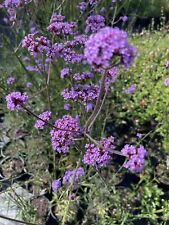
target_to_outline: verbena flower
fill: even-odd
[[[86,103],[96,100],[98,95],[99,89],[100,88],[96,85],[92,84],[87,84],[83,85],[79,84],[77,85],[75,85],[69,89],[69,88],[64,89],[61,93],[61,96],[66,100],[72,100],[76,102],[78,101],[84,103],[82,104],[86,105]]]
[[[120,21],[121,19],[124,23],[128,21],[128,17],[127,16],[124,16],[120,17]]]
[[[96,5],[98,2],[98,0],[89,0],[90,5]]]
[[[130,94],[134,93],[136,88],[136,84],[132,84],[130,87],[123,91],[125,92],[123,93]]]
[[[91,15],[93,16],[89,16],[86,21],[86,25],[85,32],[88,33],[95,33],[105,26],[105,18],[103,16],[99,15]]]
[[[146,155],[147,157],[147,152],[143,146],[141,145],[138,147],[132,146],[134,145],[127,145],[129,144],[125,145],[123,149],[121,151],[124,155],[128,156],[128,161],[124,163],[124,165],[123,166],[133,172],[141,172],[144,168],[144,163],[145,165],[144,159]]]
[[[13,92],[11,93],[6,96],[7,108],[11,111],[17,110],[21,110],[23,109],[22,106],[25,105],[28,100],[28,97],[26,93],[17,92]]]
[[[79,168],[71,170],[66,171],[63,177],[63,181],[62,182],[64,185],[77,184],[81,177],[85,175],[85,173],[83,167],[79,167]]]
[[[25,84],[26,88],[31,88],[33,84],[30,82],[26,82],[26,86]]]
[[[127,34],[127,33],[117,28],[106,27],[99,30],[96,34],[92,34],[86,42],[85,44],[84,55],[88,63],[93,66],[96,70],[103,70],[109,68],[110,68],[112,61],[113,57],[120,57],[120,60],[123,65],[127,68],[130,66],[134,59],[136,54],[136,50],[133,46],[128,43]]]
[[[81,12],[84,12],[85,11],[87,7],[87,3],[85,2],[80,2],[77,7]]]
[[[112,68],[106,71],[105,84],[106,88],[108,88],[111,84],[115,82],[118,74],[118,68],[116,67],[112,67]]]
[[[8,85],[12,85],[14,83],[15,79],[15,78],[11,76],[7,78],[6,82]]]
[[[59,35],[70,35],[74,34],[73,28],[74,30],[77,26],[76,22],[64,22],[65,17],[61,15],[56,15],[58,14],[54,13],[51,18],[49,26],[47,27],[48,31],[52,32],[53,33],[58,36]]]
[[[90,72],[87,71],[82,73],[77,73],[73,75],[73,79],[77,81],[80,81],[90,79],[94,77],[94,75]]]
[[[32,56],[36,57],[38,54],[39,53],[47,53],[50,49],[51,45],[50,47],[50,42],[46,37],[42,36],[38,37],[37,34],[33,33],[35,34],[28,34],[27,37],[26,35],[22,41],[22,47],[27,49]]]
[[[34,126],[36,129],[42,129],[40,130],[44,129],[44,127],[46,123],[44,122],[48,122],[51,118],[52,113],[50,111],[46,111],[44,112],[37,117],[41,118],[37,120]],[[40,120],[41,119],[43,120]]]
[[[55,127],[51,130],[50,135],[51,133],[51,138],[52,146],[54,150],[60,153],[67,153],[69,150],[69,146],[74,144],[74,142],[73,138],[79,136],[81,133],[81,128],[79,124],[79,120],[76,116],[76,119],[69,115],[65,115],[60,119],[56,120],[55,124],[54,125]],[[60,130],[61,129],[63,130]]]
[[[88,165],[96,167],[102,167],[107,166],[111,158],[111,152],[114,148],[113,141],[114,143],[114,141],[113,137],[107,137],[109,138],[104,138],[100,141],[98,143],[101,147],[96,146],[93,144],[86,144],[85,146],[86,150],[85,154],[83,158],[83,162]]]
[[[60,77],[63,79],[70,75],[71,71],[71,69],[69,68],[63,68],[60,73]]]
[[[165,65],[168,69],[169,66],[169,61],[167,61]]]
[[[53,192],[56,192],[61,186],[61,182],[58,178],[56,181],[55,179],[52,183],[52,188]]]
[[[169,78],[166,78],[164,82],[165,86],[169,86]]]

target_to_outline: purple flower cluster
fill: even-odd
[[[88,165],[98,167],[102,167],[106,166],[109,162],[111,157],[110,155],[112,150],[114,149],[114,145],[113,144],[114,140],[113,137],[109,137],[107,138],[103,138],[100,142],[99,140],[98,145],[101,147],[96,146],[93,144],[85,144],[86,152],[83,158],[83,162]]]
[[[63,184],[66,185],[73,184],[77,184],[77,182],[81,179],[79,178],[85,175],[85,173],[83,167],[79,167],[79,168],[72,170],[70,170],[66,171],[63,177]]]
[[[22,41],[22,47],[27,49],[32,56],[36,57],[38,53],[47,53],[50,49],[50,41],[45,37],[44,36],[36,37],[36,34],[28,34],[27,37],[26,35]]]
[[[57,58],[61,57],[62,52],[64,47],[63,44],[59,43],[55,43],[55,45],[54,43],[48,51],[46,55],[50,61],[53,61]]]
[[[85,11],[87,7],[87,3],[85,2],[80,2],[77,7],[81,12],[84,12]]]
[[[87,71],[82,73],[77,73],[73,75],[73,79],[77,81],[81,81],[84,80],[82,81],[93,78],[95,76],[90,72]]]
[[[61,186],[62,185],[67,185],[65,186],[72,185],[75,187],[77,187],[77,185],[81,177],[85,175],[85,173],[83,167],[80,167],[75,169],[69,170],[67,170],[64,174],[63,178],[62,179],[62,184],[61,181],[58,179],[53,181],[52,184],[52,188],[53,192],[56,192]]]
[[[128,17],[126,16],[121,16],[123,17],[118,18],[124,22],[124,23],[128,21]]]
[[[132,84],[130,87],[125,90],[124,91],[125,94],[130,94],[134,93],[136,88],[136,84]]]
[[[25,87],[27,88],[31,88],[33,84],[30,82],[26,82]]]
[[[56,192],[61,186],[61,182],[58,178],[56,181],[55,179],[52,183],[52,188],[53,192]]]
[[[127,69],[133,61],[136,54],[136,49],[128,43],[127,37],[127,33],[117,28],[106,27],[101,29],[98,33],[94,34],[91,35],[88,40],[85,44],[84,54],[87,61],[90,64],[97,70],[106,69],[110,67],[111,65],[112,60],[113,56],[117,56],[121,58],[121,62]]]
[[[169,61],[167,61],[165,65],[167,69],[169,66]]]
[[[108,88],[111,84],[115,82],[118,74],[118,68],[116,67],[112,67],[112,68],[106,71],[105,84],[106,88]]]
[[[7,85],[12,85],[14,83],[15,79],[13,76],[9,76],[11,77],[8,77],[6,81]]]
[[[86,27],[85,32],[88,33],[94,33],[98,32],[101,28],[105,27],[105,18],[103,16],[99,15],[92,15],[94,16],[89,16],[86,21]]]
[[[11,93],[6,96],[7,108],[11,111],[17,110],[21,110],[23,109],[22,106],[28,101],[28,97],[26,93],[17,92],[13,92]]]
[[[21,0],[5,0],[3,4],[5,8],[16,8],[20,7],[21,3]]]
[[[86,103],[97,99],[98,94],[99,90],[99,87],[96,85],[91,84],[87,84],[83,85],[79,84],[74,86],[69,89],[67,88],[63,90],[61,94],[64,99],[67,100],[72,100],[76,102],[79,101],[86,105]]]
[[[36,129],[42,129],[40,130],[44,129],[45,123],[46,122],[48,122],[51,118],[52,113],[50,111],[46,111],[44,112],[37,117],[41,118],[37,120],[34,126]]]
[[[165,86],[169,86],[169,77],[165,79],[164,84]]]
[[[65,17],[61,15],[59,15],[55,13],[54,13],[51,18],[50,23],[47,29],[51,32],[58,36],[59,35],[70,35],[74,34],[73,29],[75,29],[77,26],[78,25],[74,22],[64,22]]]
[[[96,5],[98,2],[98,0],[89,0],[90,5]]]
[[[60,73],[60,77],[63,79],[67,78],[66,77],[70,75],[71,71],[71,69],[69,68],[63,68]]]
[[[18,7],[19,8],[25,4],[29,3],[31,0],[30,1],[26,0],[6,0],[2,3],[2,7],[6,8],[9,16],[9,20],[12,22],[14,22],[16,19],[16,15]]]
[[[73,117],[69,115],[65,115],[60,119],[56,120],[54,127],[51,131],[50,134],[51,134],[51,138],[52,146],[54,150],[60,153],[67,153],[69,149],[69,146],[74,144],[74,142],[73,138],[78,136],[81,132],[81,129],[79,123],[79,119],[77,118],[73,118]]]
[[[75,41],[69,41],[65,43],[64,44],[64,48],[62,50],[60,57],[64,59],[64,61],[68,64],[73,63],[71,64],[77,63],[81,63],[84,59],[84,55],[81,53],[77,53],[79,52],[75,51],[75,49],[77,46],[77,42]]]
[[[144,163],[145,165],[144,159],[146,155],[147,157],[147,152],[143,146],[141,144],[137,149],[135,146],[126,144],[122,150],[121,151],[124,155],[128,156],[128,160],[129,161],[125,162],[123,166],[133,172],[141,172],[144,168]]]

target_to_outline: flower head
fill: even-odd
[[[11,76],[7,78],[6,82],[8,85],[12,85],[14,83],[15,79],[15,78]]]
[[[73,139],[81,134],[81,128],[79,124],[79,119],[77,118],[73,118],[73,117],[69,115],[65,115],[60,119],[56,120],[54,127],[51,131],[50,134],[51,134],[51,138],[52,146],[54,150],[60,153],[67,153],[69,150],[69,146],[74,144],[74,140]]]
[[[52,188],[53,192],[56,192],[61,186],[61,182],[58,178],[56,181],[55,179],[52,183]]]
[[[88,33],[95,33],[105,26],[105,18],[103,16],[99,15],[92,15],[94,16],[89,16],[86,21],[86,27],[85,32]]]
[[[104,70],[110,67],[112,60],[113,57],[120,57],[121,63],[127,68],[130,66],[133,61],[136,54],[136,49],[128,43],[127,34],[127,33],[117,28],[106,27],[99,30],[96,34],[92,34],[86,42],[85,45],[84,54],[87,61],[90,64],[97,70]]]
[[[48,111],[46,111],[44,112],[37,117],[41,118],[37,120],[34,126],[36,129],[41,129],[41,131],[44,127],[45,126],[45,122],[48,122],[51,118],[52,113]]]
[[[66,171],[63,177],[63,184],[69,185],[70,184],[77,184],[77,183],[81,177],[85,175],[85,173],[83,167],[79,167],[79,168],[72,170],[70,170]]]
[[[21,110],[23,109],[22,106],[28,101],[28,97],[26,93],[17,92],[13,92],[11,93],[6,96],[7,108],[11,111],[17,110]]]
[[[166,86],[169,86],[169,78],[166,78],[164,82],[165,87]]]
[[[134,145],[127,145],[129,144],[125,145],[123,149],[121,151],[124,155],[128,156],[128,161],[124,163],[124,165],[123,166],[133,172],[141,172],[144,168],[144,163],[145,165],[144,160],[145,156],[147,156],[147,152],[143,146],[141,145],[138,147],[132,146]]]
[[[114,141],[113,137],[105,138],[104,138],[100,141],[98,143],[101,147],[96,146],[93,144],[85,144],[86,152],[83,158],[83,162],[88,165],[97,167],[101,167],[105,166],[109,163],[111,156],[110,157],[111,152],[114,148],[113,142],[114,142]]]

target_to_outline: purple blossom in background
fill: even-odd
[[[110,66],[111,61],[114,56],[117,56],[121,58],[121,63],[127,68],[130,66],[134,59],[136,54],[136,49],[128,43],[127,34],[127,33],[117,28],[106,27],[101,29],[98,33],[94,34],[91,35],[88,40],[85,44],[84,55],[88,63],[93,66],[96,70],[104,70]]]
[[[83,167],[79,167],[79,168],[72,170],[70,170],[66,171],[63,177],[63,184],[68,185],[73,184],[77,184],[81,177],[85,175],[85,173]]]
[[[139,133],[138,134],[137,132],[136,137],[141,138],[142,138],[143,134]]]
[[[36,129],[42,129],[40,130],[44,129],[45,123],[46,122],[48,122],[51,118],[52,113],[48,111],[46,111],[44,112],[37,117],[41,118],[37,120],[34,126]],[[41,119],[43,120],[40,120]]]
[[[166,78],[164,82],[165,86],[169,86],[169,78]]]
[[[131,94],[135,92],[136,86],[135,84],[132,84],[130,87],[125,90],[124,91],[125,94]]]
[[[53,33],[58,36],[59,35],[70,35],[74,34],[73,28],[74,30],[77,26],[76,22],[64,22],[65,17],[61,15],[56,15],[58,14],[54,13],[51,18],[49,26],[48,25],[47,30]]]
[[[31,88],[32,87],[32,83],[30,82],[26,82],[26,86],[25,84],[26,88]]]
[[[85,32],[88,33],[95,33],[105,26],[105,18],[103,16],[99,15],[92,15],[94,16],[89,16],[86,21],[86,27]]]
[[[90,72],[86,72],[88,71],[81,73],[77,73],[73,75],[73,79],[77,81],[80,81],[90,79],[94,77],[94,75]]]
[[[86,106],[86,111],[88,112],[92,110],[93,108],[93,104],[91,103],[87,103]]]
[[[12,85],[14,83],[15,79],[15,78],[11,76],[7,78],[6,82],[8,85]]]
[[[51,138],[52,146],[54,150],[60,153],[67,153],[69,149],[69,146],[74,144],[74,140],[73,139],[81,134],[81,128],[79,124],[79,119],[77,118],[73,118],[73,117],[69,115],[65,115],[60,119],[56,120],[55,124],[53,125],[57,128],[53,128],[50,133],[51,134]],[[60,129],[55,129],[58,128]],[[60,130],[61,129],[63,130]]]
[[[66,100],[72,100],[76,102],[79,101],[83,103],[85,105],[89,102],[97,99],[98,94],[99,90],[99,86],[92,84],[87,84],[83,85],[79,84],[77,85],[75,85],[69,89],[69,88],[64,89],[61,93],[61,96]]]
[[[108,162],[109,163],[111,156],[110,157],[111,152],[114,148],[113,141],[114,143],[114,139],[113,137],[109,137],[107,138],[103,138],[100,142],[99,140],[98,144],[103,147],[102,148],[94,145],[94,144],[85,144],[86,152],[83,158],[83,163],[87,164],[88,165],[98,167],[102,167],[107,166]]]
[[[103,6],[100,10],[101,15],[102,14],[106,12],[105,6],[104,8]]]
[[[137,149],[135,146],[131,145],[127,145],[129,144],[125,145],[123,149],[121,150],[122,154],[126,155],[127,157],[128,155],[128,161],[124,163],[124,165],[123,166],[133,172],[141,172],[144,168],[144,163],[145,165],[144,159],[147,155],[147,152],[143,146],[141,144]]]
[[[122,16],[124,17],[120,17],[120,21],[121,19],[124,23],[128,21],[128,17],[126,16]]]
[[[168,69],[169,66],[169,61],[167,61],[165,65]]]
[[[22,41],[22,47],[27,49],[32,56],[36,57],[38,53],[47,53],[49,51],[50,47],[50,41],[45,37],[44,36],[36,37],[36,36],[35,32],[34,34],[28,34],[27,37],[26,35]]]
[[[5,0],[3,4],[5,8],[18,8],[21,4],[21,0]]]
[[[69,68],[63,68],[60,73],[60,77],[63,79],[67,78],[66,77],[70,75],[71,71],[71,69]]]
[[[63,22],[65,18],[66,17],[60,14],[54,13],[53,13],[50,20],[50,23],[61,22]]]
[[[47,54],[46,55],[50,61],[54,61],[57,57],[58,58],[62,56],[62,52],[64,48],[63,44],[59,43],[56,43],[52,45],[50,49],[49,47]]]
[[[84,34],[80,34],[82,35],[78,35],[74,36],[74,40],[76,43],[76,45],[83,45],[84,47],[86,40],[87,42],[88,36]]]
[[[2,9],[3,8],[5,8],[6,9],[9,16],[9,21],[14,22],[16,20],[16,16],[17,10],[18,9],[24,5],[24,4],[28,4],[31,0],[30,1],[16,0],[6,0],[0,5]]]
[[[68,111],[69,111],[71,107],[70,104],[66,103],[65,105],[64,103],[64,109]]]
[[[28,97],[26,93],[17,92],[13,92],[11,93],[6,96],[7,108],[11,111],[18,110],[22,110],[22,108],[23,110],[22,105],[26,104],[27,100],[28,102]]]
[[[87,7],[87,3],[85,2],[80,2],[77,7],[81,12],[84,12],[85,11]]]
[[[56,181],[55,179],[52,183],[52,188],[53,192],[56,192],[61,186],[61,182],[58,178]]]
[[[98,0],[89,0],[90,5],[96,5],[98,2]]]
[[[115,82],[118,74],[118,68],[117,67],[113,67],[107,71],[105,81],[105,85],[107,89],[111,84]]]

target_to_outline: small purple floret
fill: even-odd
[[[40,130],[44,129],[45,123],[46,122],[48,122],[51,118],[52,113],[48,111],[46,111],[44,112],[37,117],[41,118],[37,120],[34,126],[36,129],[42,129]],[[43,120],[40,120],[41,119]]]
[[[123,149],[122,148],[121,152],[128,157],[128,161],[124,163],[123,167],[127,168],[128,169],[133,172],[139,172],[143,171],[145,162],[144,159],[147,155],[147,152],[143,146],[141,145],[138,147],[132,146],[134,145],[127,145],[129,144],[125,145]]]

